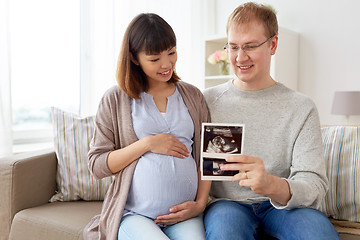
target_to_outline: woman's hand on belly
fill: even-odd
[[[162,133],[152,136],[146,137],[146,143],[147,141],[149,151],[160,154],[174,156],[174,157],[183,158],[188,157],[190,153],[186,146],[175,137],[174,136],[169,134]]]
[[[179,222],[184,221],[197,216],[205,210],[206,204],[205,205],[195,201],[188,201],[181,204],[171,207],[170,210],[171,213],[166,215],[159,216],[153,221],[157,224],[166,226],[175,224]]]

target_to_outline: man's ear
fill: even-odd
[[[130,52],[130,59],[135,65],[139,66],[140,65],[138,61],[134,58],[133,54]]]
[[[276,52],[278,44],[278,35],[275,35],[272,40],[271,43],[271,55],[274,55]]]

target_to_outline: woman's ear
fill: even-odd
[[[130,52],[130,59],[135,65],[139,66],[140,65],[138,61],[134,58],[133,54]]]

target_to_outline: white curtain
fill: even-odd
[[[9,39],[9,23],[8,19],[9,5],[9,0],[0,0],[0,157],[4,157],[12,154],[12,122],[11,118],[12,114],[11,107],[10,66]]]
[[[116,63],[118,52],[115,48],[115,33],[117,29],[115,29],[115,12],[114,8],[116,0],[105,0],[101,1],[93,0],[81,0],[81,41],[80,39],[81,51],[81,103],[80,112],[82,116],[93,115],[96,113],[100,100],[106,90],[116,84],[115,75]]]

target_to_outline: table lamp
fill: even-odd
[[[331,113],[337,115],[345,115],[348,121],[349,116],[352,115],[360,115],[360,91],[336,91],[334,95],[332,109]]]

